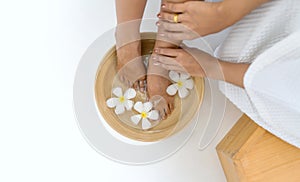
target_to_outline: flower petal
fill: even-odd
[[[126,99],[131,99],[135,97],[136,95],[136,91],[134,89],[130,88],[129,89],[125,91],[124,96]]]
[[[142,119],[142,128],[143,130],[147,130],[147,129],[151,128],[151,124],[147,118],[143,118],[145,119]]]
[[[179,74],[178,73],[174,71],[170,71],[169,74],[170,79],[175,82],[177,82],[179,79]]]
[[[152,108],[153,106],[151,102],[148,102],[144,103],[144,104],[143,108],[144,106],[144,111],[147,112],[149,112]]]
[[[123,104],[118,104],[115,109],[115,113],[118,115],[124,113],[125,112],[125,108]]]
[[[133,106],[133,101],[129,100],[126,100],[124,104],[124,105],[127,110],[131,110]]]
[[[180,98],[185,98],[189,93],[189,91],[184,87],[180,87],[182,88],[178,89],[178,94]]]
[[[193,79],[189,79],[185,81],[183,86],[187,88],[188,89],[193,89],[194,85]]]
[[[169,86],[168,87],[166,91],[169,95],[175,95],[178,89],[177,84],[173,84]]]
[[[118,98],[111,98],[106,101],[106,105],[110,108],[112,108],[116,107],[116,106],[118,102]]]
[[[131,121],[136,125],[140,122],[141,118],[141,115],[139,114],[137,115],[135,115],[131,116]]]
[[[142,103],[142,102],[139,101],[135,103],[134,108],[134,109],[140,113],[142,113],[144,111],[144,107]]]
[[[112,90],[114,91],[112,91],[115,96],[120,97],[123,95],[122,89],[119,87],[117,87]]]
[[[153,110],[148,113],[148,118],[152,120],[158,120],[159,118],[159,114],[157,110]]]
[[[190,75],[189,74],[181,73],[180,76],[180,80],[182,80],[183,81],[188,79],[189,77],[190,79]]]

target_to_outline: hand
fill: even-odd
[[[164,68],[168,70],[171,70],[176,71],[182,73],[187,73],[192,76],[196,76],[203,77],[211,75],[211,74],[217,70],[219,70],[218,61],[217,59],[207,53],[195,48],[191,48],[184,46],[183,47],[183,48],[172,49],[168,48],[158,48],[154,50],[155,54],[153,57],[154,61],[155,59],[154,65],[160,65]]]
[[[225,81],[234,84],[243,88],[244,87],[243,80],[244,76],[250,65],[243,63],[236,63],[226,62],[218,59],[198,49],[194,48],[189,48],[185,46],[181,49],[158,48],[154,50],[155,54],[152,58],[155,60],[154,65],[160,65],[167,70],[171,70],[183,73],[187,73],[192,76],[208,77],[213,79]]]
[[[222,2],[217,2],[213,3],[209,2],[193,1],[188,1],[184,3],[166,3],[162,6],[162,10],[158,16],[161,20],[156,24],[161,27],[163,31],[159,33],[163,36],[165,36],[171,39],[180,40],[189,40],[193,39],[213,33],[219,32],[220,31],[228,26],[228,17],[224,16],[221,6]],[[178,23],[174,23],[174,18],[175,14],[178,14]]]
[[[264,3],[268,2],[269,0],[225,0],[221,2],[218,2],[188,1],[184,3],[173,3],[167,2],[162,5],[161,11],[158,16],[161,20],[156,24],[162,27],[163,32],[160,33],[171,39],[180,40],[189,40],[193,39],[210,34],[218,32],[226,28],[240,20],[246,15]],[[177,23],[174,23],[174,15],[178,14]]]

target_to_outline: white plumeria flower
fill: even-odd
[[[115,108],[115,112],[117,115],[121,114],[125,112],[125,107],[126,109],[127,110],[131,110],[133,106],[133,101],[129,99],[135,98],[134,97],[136,96],[136,92],[134,89],[130,88],[129,89],[125,91],[124,96],[122,89],[119,87],[117,87],[113,89],[113,94],[118,97],[113,97],[107,100],[106,103],[109,108]]]
[[[174,71],[170,71],[169,74],[170,79],[176,83],[171,84],[173,85],[168,86],[167,90],[166,90],[169,95],[175,95],[177,92],[178,90],[178,94],[180,98],[184,98],[189,94],[189,90],[193,89],[194,85],[193,79],[189,77],[191,76],[187,74],[180,74]]]
[[[140,114],[135,115],[131,117],[131,121],[136,125],[142,120],[142,129],[146,130],[150,128],[151,128],[151,124],[149,120],[148,119],[154,120],[158,120],[159,119],[159,115],[157,110],[151,110],[153,106],[151,102],[147,102],[143,104],[143,103],[139,101],[135,103],[134,108]]]

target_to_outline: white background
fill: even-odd
[[[72,87],[76,67],[83,53],[92,42],[104,32],[113,27],[116,23],[114,7],[114,1],[92,0],[88,1],[80,0],[55,0],[51,1],[39,0],[13,1],[1,1],[0,6],[0,94],[0,181],[104,181],[109,182],[128,181],[133,182],[142,181],[147,182],[160,181],[164,182],[201,181],[226,181],[217,157],[214,147],[234,123],[240,115],[239,111],[230,104],[226,110],[223,126],[219,134],[213,142],[211,147],[204,151],[197,151],[197,138],[192,138],[183,149],[167,160],[148,166],[127,166],[113,162],[100,155],[91,148],[81,135],[74,118],[72,103]],[[159,0],[150,0],[144,17],[153,18],[157,14],[159,7]]]

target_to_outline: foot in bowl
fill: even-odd
[[[136,41],[127,44],[117,49],[117,68],[119,77],[121,82],[122,82],[128,87],[132,87],[143,92],[146,90],[145,85],[146,87],[145,81],[146,83],[146,69],[141,56],[141,43],[140,41]]]
[[[149,96],[151,102],[153,102],[154,108],[159,111],[160,119],[166,119],[167,116],[170,115],[174,108],[174,97],[167,94],[166,89],[167,91],[167,87],[172,83],[169,80],[168,75],[168,71],[161,67],[153,64],[153,61],[150,57],[147,76],[147,86],[148,98]]]

